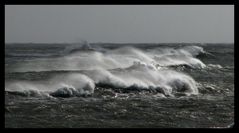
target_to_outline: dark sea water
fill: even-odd
[[[234,44],[106,44],[102,43],[90,44],[5,44],[5,127],[10,128],[60,128],[64,127],[69,128],[161,128],[229,128],[234,122]]]

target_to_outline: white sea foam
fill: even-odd
[[[208,64],[207,66],[210,68],[218,68],[219,69],[223,68],[221,65],[217,64]]]

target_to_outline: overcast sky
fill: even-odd
[[[219,42],[234,43],[234,5],[174,5],[5,5],[5,43],[16,42],[54,43],[75,42],[85,39],[89,42],[102,42],[125,43],[152,43],[175,42],[184,42],[215,43]]]

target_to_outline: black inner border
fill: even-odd
[[[238,23],[238,17],[235,17],[239,14],[238,7],[239,0],[186,0],[110,0],[89,0],[85,1],[77,0],[66,0],[62,1],[52,0],[4,0],[4,4],[1,4],[2,10],[1,9],[2,13],[1,12],[2,18],[2,31],[3,35],[1,36],[2,38],[2,43],[6,44],[5,43],[5,5],[234,5],[234,55],[235,59],[234,66],[235,70],[234,82],[235,86],[234,107],[234,124],[233,128],[238,128],[239,126],[239,118],[238,120],[239,112],[238,107],[239,99],[239,95],[238,97],[239,90],[237,90],[237,79],[237,62],[237,58],[236,58],[238,53],[237,50],[238,44],[237,38],[239,38],[237,33],[236,33],[238,26],[235,25]],[[3,57],[5,57],[5,45],[2,44],[2,50],[1,52]],[[5,105],[4,98],[4,94],[5,92],[3,88],[2,89],[2,101],[4,107]],[[5,68],[3,61],[5,62],[5,58],[1,58],[2,64],[3,69],[5,73],[4,67]],[[4,126],[5,120],[5,116],[3,116],[3,128]],[[3,107],[2,108],[1,107],[2,115],[5,111]],[[225,129],[224,130],[228,131],[231,129]],[[5,81],[3,79],[3,86]],[[211,129],[214,130],[219,130],[217,129]],[[43,130],[38,130],[41,131]]]

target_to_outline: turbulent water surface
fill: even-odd
[[[182,128],[199,127],[226,128],[231,126],[234,121],[234,44],[106,44],[102,43],[92,44],[5,44],[5,127],[77,127],[135,127],[139,128],[146,127],[157,127],[161,128],[182,127]]]

